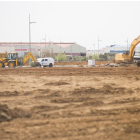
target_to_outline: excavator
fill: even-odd
[[[124,62],[131,62],[129,63],[133,62],[136,62],[138,67],[139,65],[140,67],[140,61],[136,61],[134,60],[138,58],[134,57],[134,50],[136,46],[140,43],[140,34],[136,39],[135,38],[131,44],[130,49],[131,50],[124,52],[126,53],[120,54],[116,54],[115,57],[115,62],[119,62],[117,61]]]
[[[20,60],[18,58],[18,53],[14,52],[15,53],[8,53],[6,58],[0,58],[0,68],[5,68],[3,67],[8,66],[9,68],[13,68],[17,66],[20,66]],[[37,61],[33,55],[32,55],[29,51],[27,56],[25,56],[25,57],[22,61],[22,65],[23,65],[27,62],[30,57],[31,59],[31,60],[35,62],[37,66],[38,65],[39,65]]]

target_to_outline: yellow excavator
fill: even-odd
[[[7,57],[5,58],[0,58],[0,68],[5,68],[3,67],[8,66],[9,68],[13,68],[17,66],[20,66],[20,62],[21,60],[18,59],[18,53],[14,52],[15,53],[7,53]],[[38,64],[38,63],[34,56],[33,56],[29,51],[27,56],[24,56],[26,57],[22,60],[22,65],[23,65],[27,62],[30,57],[31,59],[31,60],[35,62],[37,66]]]
[[[115,62],[121,61],[122,62],[134,62],[134,59],[135,59],[137,58],[133,57],[134,53],[134,50],[136,46],[140,43],[140,34],[136,39],[135,38],[131,44],[130,49],[131,50],[124,52],[126,53],[120,54],[116,54],[115,57]],[[137,65],[140,65],[140,61],[135,61],[137,63]]]

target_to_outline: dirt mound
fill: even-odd
[[[61,96],[59,92],[55,91],[57,92],[50,93],[49,95],[46,96],[49,97],[60,97]]]
[[[81,97],[79,98],[62,98],[64,99],[60,98],[62,99],[57,99],[51,100],[51,103],[64,103],[77,102],[85,102],[91,100],[92,100],[92,98],[86,97],[87,98]]]
[[[44,84],[46,85],[53,86],[66,85],[70,83],[68,83],[63,81],[59,81],[57,82],[52,82]]]
[[[94,94],[96,90],[96,89],[91,87],[87,88],[81,87],[83,88],[77,89],[75,89],[72,93],[72,95],[80,95],[85,94],[83,95],[90,94]]]
[[[84,106],[82,107],[87,106],[99,106],[104,104],[102,101],[94,99],[95,100],[91,99],[93,100],[89,100],[85,102],[83,102],[83,103],[76,106],[77,107],[81,107]]]
[[[28,118],[32,116],[29,114],[29,113],[22,110],[18,108],[12,109],[10,110],[7,105],[1,105],[0,103],[0,123],[6,121],[10,121],[15,118],[19,118],[28,117]]]
[[[105,85],[101,88],[104,90],[109,90],[114,89],[109,85]]]
[[[32,107],[30,111],[33,112],[37,113],[47,111],[57,110],[61,108],[57,106],[48,106],[50,105],[46,106],[48,105],[44,106],[46,105],[42,105],[40,106],[34,106],[33,109]]]
[[[139,77],[136,77],[135,79],[136,81],[140,80]]]
[[[19,93],[20,92],[14,91],[15,92],[3,91],[5,92],[0,92],[0,96],[17,96]]]
[[[84,95],[99,94],[123,94],[127,93],[132,94],[133,92],[133,91],[128,89],[127,91],[126,88],[122,87],[118,87],[118,88],[110,86],[111,85],[105,85],[99,89],[96,89],[92,87],[87,88],[83,88],[83,87],[79,89],[75,89],[72,93],[72,95],[81,95],[79,96]]]

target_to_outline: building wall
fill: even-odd
[[[50,53],[52,49],[53,51],[53,53],[57,55],[57,54],[61,52],[66,54],[67,55],[72,55],[70,54],[75,55],[76,55],[80,56],[82,52],[83,53],[86,54],[86,48],[79,45],[75,43],[68,46],[64,48],[61,47],[52,43],[50,45],[46,45],[46,50],[50,50]],[[41,53],[42,55],[44,51],[45,53],[45,46],[41,48]]]
[[[43,54],[45,51],[45,43],[46,45],[46,50],[51,50],[49,51],[53,50],[53,53],[57,55],[60,52],[65,53],[67,55],[79,55],[80,57],[81,53],[85,55],[86,55],[86,48],[79,45],[75,43],[61,43],[45,42],[47,43],[43,42],[37,43],[38,42],[33,42],[32,44],[31,42],[31,53],[35,56],[44,56]],[[19,57],[24,57],[27,53],[28,52],[30,51],[29,48],[29,43],[27,42],[18,43],[16,42],[10,43],[4,42],[0,42],[0,53],[11,52],[17,52]]]
[[[28,55],[26,54],[30,51],[29,46],[30,45],[25,45],[21,46],[15,46],[15,52],[19,52],[18,53],[19,58],[20,56],[23,57],[26,55]],[[40,47],[39,46],[35,46],[31,45],[31,53],[36,57],[40,56]]]
[[[98,50],[100,51],[96,50],[95,51],[93,50],[87,50],[86,53],[87,58],[89,56],[94,56],[94,54],[98,55],[99,52],[99,55],[102,54],[106,53],[105,52],[105,50]]]
[[[104,51],[108,53],[115,53],[113,52],[118,53],[124,53],[125,51],[129,51],[130,49],[130,45],[128,45],[128,47],[125,45],[117,45],[112,47],[110,46],[105,47],[107,48],[103,48]],[[140,45],[138,45],[135,47],[135,51],[140,51]]]

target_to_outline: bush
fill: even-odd
[[[86,56],[82,56],[84,57],[81,57],[81,61],[88,61],[88,58]]]
[[[75,56],[74,58],[73,56],[73,61],[79,61],[80,60],[79,56]]]
[[[98,55],[96,54],[94,54],[93,60],[94,58],[97,62],[98,58]]]
[[[65,53],[64,55],[61,51],[55,58],[55,62],[56,61],[58,60],[59,62],[63,61],[67,61],[67,59],[65,55]]]

